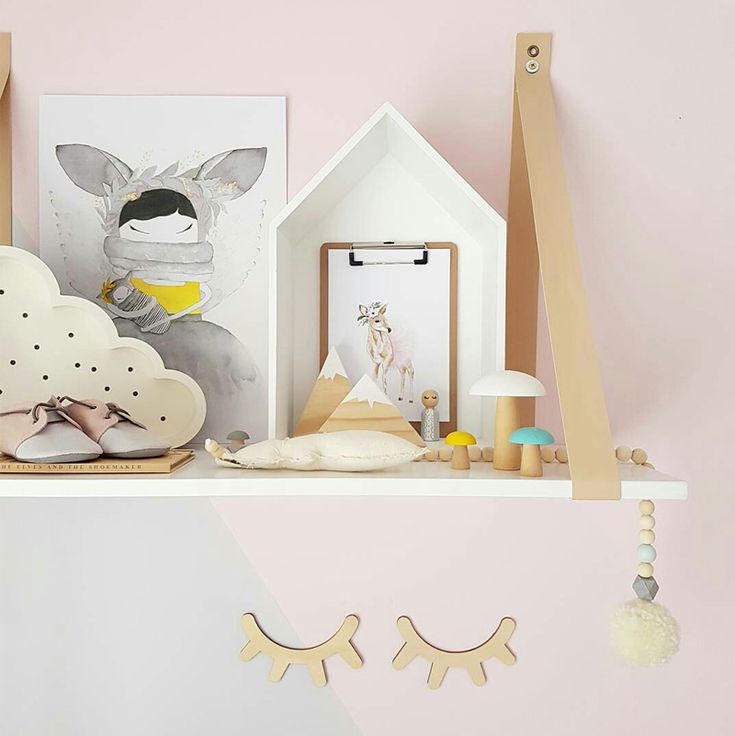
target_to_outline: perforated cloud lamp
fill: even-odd
[[[491,373],[477,380],[470,389],[470,394],[474,396],[497,397],[495,419],[493,468],[500,470],[519,470],[521,466],[521,446],[509,442],[510,433],[521,427],[519,398],[543,396],[547,394],[543,385],[537,378],[519,371],[505,370]]]
[[[554,438],[548,431],[534,427],[523,427],[512,432],[509,438],[509,443],[522,446],[520,474],[525,477],[541,477],[543,473],[542,461],[540,447],[554,442]]]

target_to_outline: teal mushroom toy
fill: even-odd
[[[526,477],[543,477],[543,470],[540,447],[554,442],[553,436],[546,430],[534,427],[523,427],[512,432],[509,438],[509,443],[522,445],[520,475]]]

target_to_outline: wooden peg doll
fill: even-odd
[[[421,437],[426,442],[440,440],[440,423],[439,412],[437,408],[438,402],[438,394],[436,390],[428,389],[421,394],[421,401],[424,407],[421,419]]]

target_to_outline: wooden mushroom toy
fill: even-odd
[[[521,477],[543,477],[543,468],[540,447],[554,442],[554,438],[548,431],[533,427],[518,428],[510,434],[509,442],[517,446],[522,446],[520,470]]]
[[[509,438],[512,432],[521,426],[519,398],[542,396],[546,394],[543,384],[535,377],[519,371],[503,370],[486,375],[475,382],[470,389],[470,394],[476,396],[497,397],[495,417],[493,467],[498,470],[518,470],[521,466],[521,451],[520,446],[510,443]]]
[[[476,444],[476,439],[471,433],[459,431],[456,431],[449,434],[445,439],[446,444],[454,448],[452,456],[451,465],[452,469],[457,470],[468,470],[470,467],[470,461],[468,447]]]
[[[247,432],[240,430],[236,430],[227,435],[227,440],[230,441],[229,450],[234,453],[246,446],[247,442],[250,438],[249,434]]]

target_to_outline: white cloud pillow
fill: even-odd
[[[378,470],[406,463],[423,456],[427,451],[402,438],[382,432],[362,430],[350,430],[330,433],[314,434],[283,440],[268,440],[245,447],[234,453],[224,450],[211,440],[207,441],[206,447],[219,465],[252,469],[280,469],[303,470],[360,471]]]

